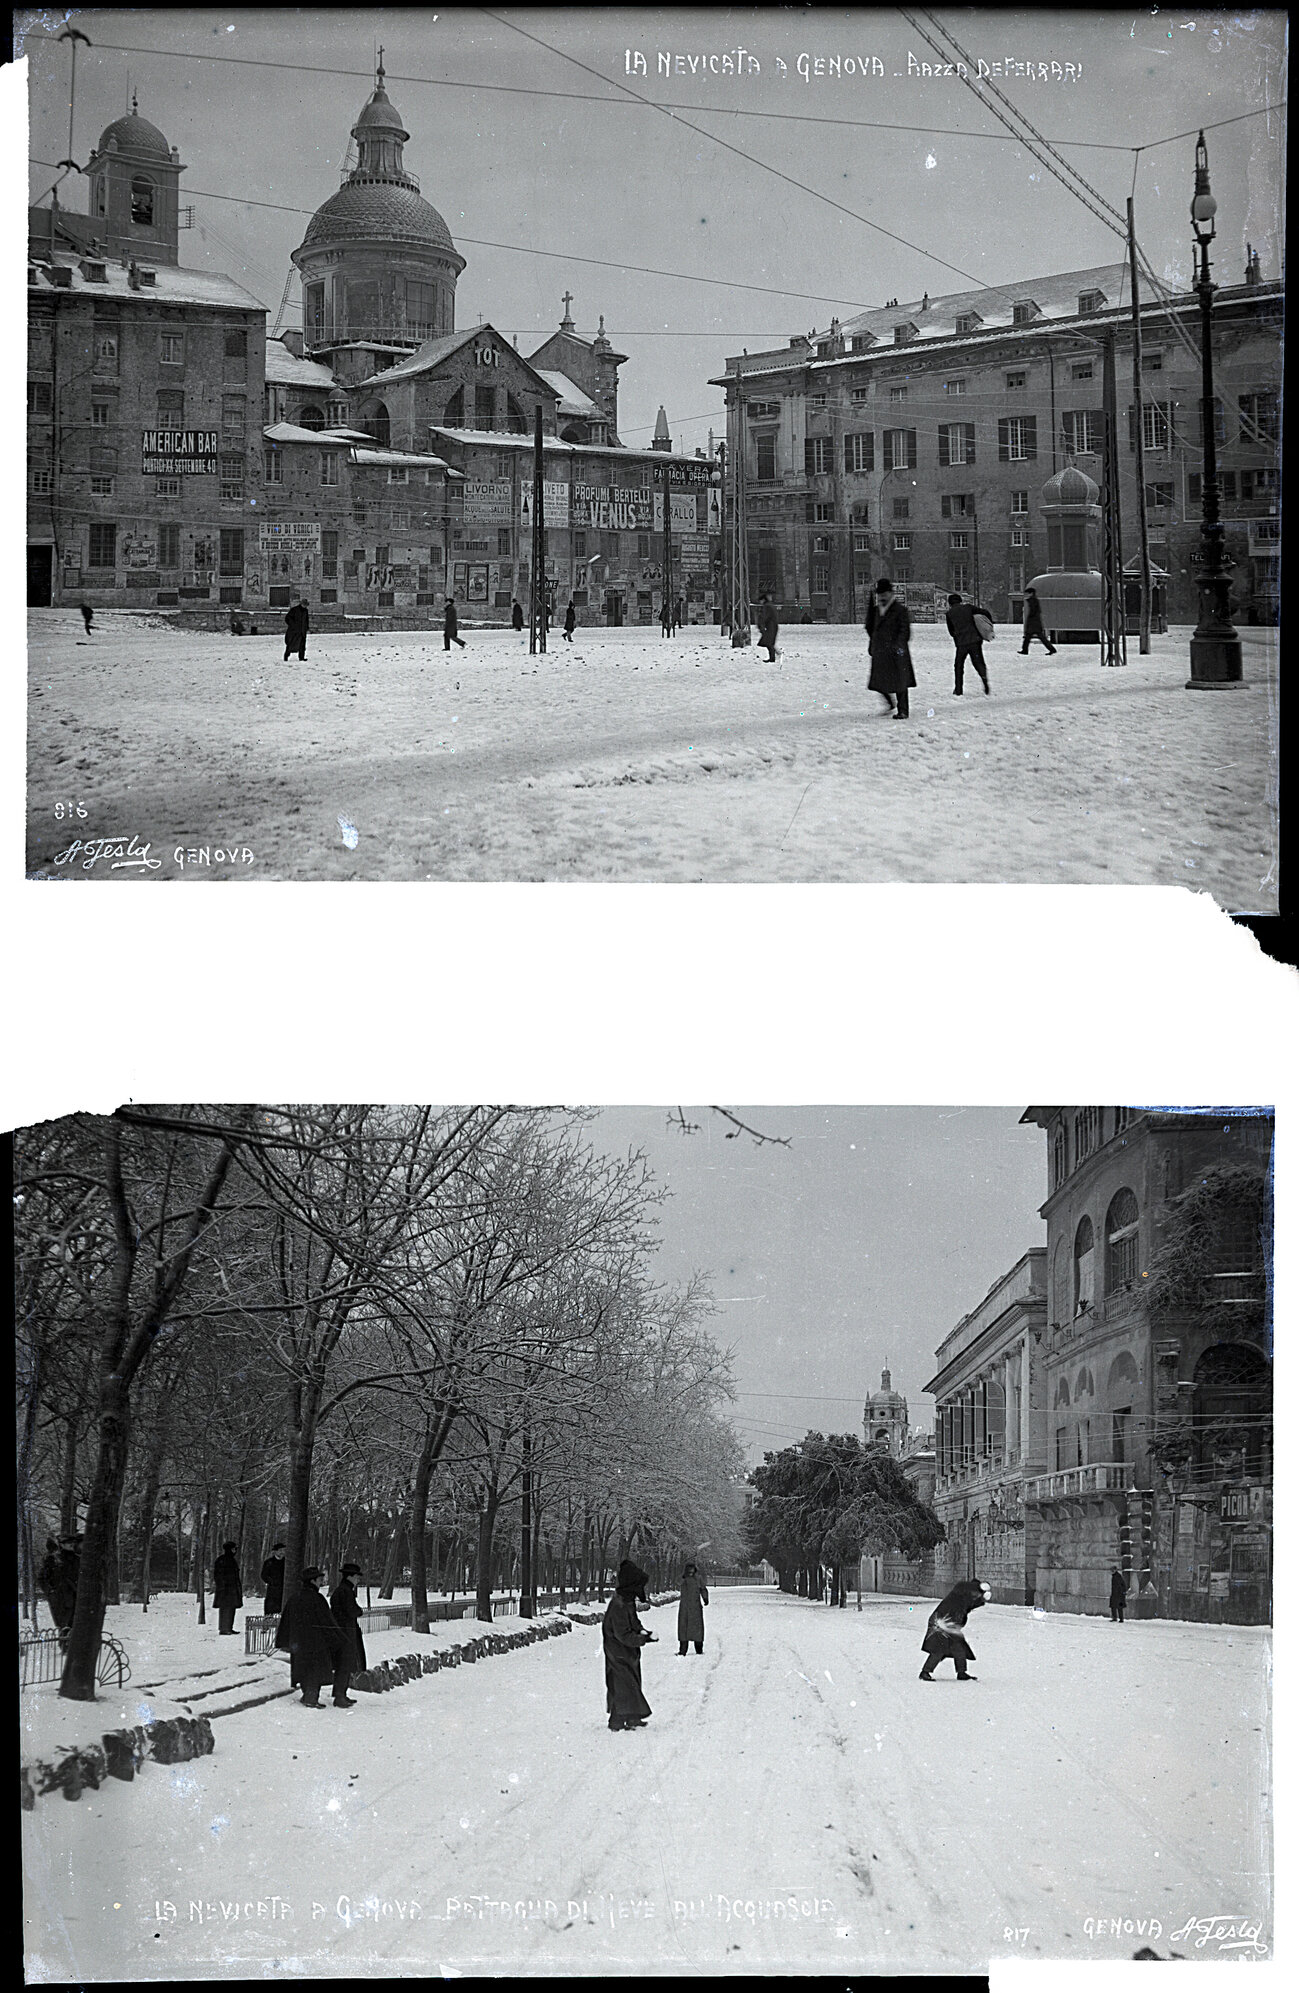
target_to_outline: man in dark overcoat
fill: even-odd
[[[461,648],[466,648],[464,641],[458,636],[458,615],[454,598],[446,598],[445,602],[443,631],[444,639],[444,652],[449,652],[453,641]]]
[[[309,624],[309,610],[305,601],[299,601],[291,606],[285,617],[286,634],[284,658],[286,662],[291,653],[296,651],[301,661],[305,661],[307,635]]]
[[[760,644],[768,651],[768,661],[774,661],[776,654],[776,642],[779,631],[778,614],[768,595],[764,593],[761,598],[756,618]]]
[[[1112,1570],[1110,1592],[1110,1607],[1112,1623],[1123,1623],[1126,1597],[1128,1588],[1127,1582],[1122,1573],[1116,1568]]]
[[[871,664],[869,688],[880,693],[892,709],[894,718],[909,718],[909,690],[916,682],[909,649],[910,619],[906,606],[895,597],[891,580],[882,577],[872,590],[865,621]]]
[[[342,1566],[338,1583],[329,1599],[330,1608],[348,1643],[345,1663],[349,1677],[363,1671],[367,1664],[360,1622],[361,1610],[353,1578],[360,1575],[361,1567],[353,1562]]]
[[[1023,637],[1021,655],[1027,655],[1031,641],[1036,640],[1041,641],[1049,654],[1056,655],[1056,648],[1050,641],[1045,628],[1041,603],[1035,588],[1029,587],[1026,591],[1024,604]]]
[[[219,1621],[218,1630],[220,1635],[233,1635],[235,1611],[244,1604],[235,1542],[223,1543],[222,1554],[215,1560],[213,1605],[218,1609]]]
[[[696,1654],[702,1654],[704,1638],[703,1605],[709,1602],[707,1589],[700,1576],[697,1564],[690,1560],[684,1567],[680,1583],[677,1630],[680,1657],[686,1655],[689,1642],[694,1642]]]
[[[55,1626],[60,1633],[65,1633],[71,1625],[75,1607],[76,1587],[76,1575],[70,1571],[68,1557],[59,1540],[49,1536],[46,1545],[46,1553],[40,1568],[40,1582],[47,1599]]]
[[[619,1567],[615,1594],[607,1606],[603,1622],[603,1643],[609,1728],[616,1731],[640,1726],[652,1713],[641,1687],[641,1647],[657,1637],[643,1628],[636,1610],[637,1597],[646,1597],[647,1575],[635,1564],[625,1559]]]
[[[991,623],[991,617],[980,605],[963,603],[960,594],[953,593],[948,596],[946,626],[955,643],[954,672],[954,696],[963,696],[964,665],[968,657],[982,682],[985,695],[991,692],[982,645],[984,638],[976,622],[976,617],[983,616]]]
[[[516,599],[512,606],[512,625],[516,632],[522,631],[524,624],[524,616],[521,604]]]
[[[315,1565],[304,1570],[302,1590],[284,1604],[279,1618],[276,1648],[288,1651],[291,1659],[291,1684],[302,1689],[301,1703],[308,1707],[320,1707],[319,1694],[321,1686],[332,1679],[335,1705],[348,1708],[355,1704],[346,1694],[348,1675],[346,1638],[328,1603],[317,1589],[323,1572]]]
[[[271,1546],[270,1552],[261,1569],[261,1577],[265,1587],[264,1614],[268,1616],[278,1615],[282,1609],[285,1560],[285,1548],[280,1541]]]
[[[978,1679],[968,1674],[967,1663],[976,1658],[965,1637],[964,1630],[970,1612],[988,1603],[991,1597],[991,1587],[981,1581],[965,1580],[950,1591],[930,1616],[922,1645],[927,1657],[920,1673],[920,1680],[932,1680],[934,1668],[944,1659],[951,1658],[955,1666],[957,1679],[961,1681]]]

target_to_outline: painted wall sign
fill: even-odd
[[[570,488],[567,482],[545,481],[543,487],[544,522],[547,529],[568,527],[570,523]],[[521,469],[520,496],[520,522],[524,529],[531,530],[533,489],[531,475]]]
[[[218,467],[218,430],[144,430],[142,437],[142,469],[145,474],[169,475],[184,474],[216,474]]]
[[[697,501],[694,492],[678,493],[674,491],[671,495],[671,520],[673,533],[695,534],[698,530]],[[657,489],[654,493],[654,531],[663,531],[663,492]]]
[[[467,479],[463,487],[465,520],[476,522],[494,522],[507,526],[511,518],[511,486],[509,480],[488,481]]]
[[[281,541],[296,542],[305,541],[320,542],[322,528],[317,521],[261,521],[259,528],[259,538],[262,543]]]
[[[654,515],[654,495],[650,489],[597,486],[573,483],[571,523],[577,527],[587,526],[604,531],[647,531],[651,529]]]

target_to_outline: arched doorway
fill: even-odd
[[[1272,1411],[1271,1368],[1265,1353],[1255,1344],[1240,1342],[1211,1345],[1195,1365],[1192,1419],[1197,1477],[1208,1480],[1235,1479],[1260,1480],[1270,1472]]]

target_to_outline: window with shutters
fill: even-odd
[[[831,469],[830,454],[831,445],[829,438],[819,437],[805,439],[805,472],[809,475],[826,475]]]
[[[968,383],[966,377],[955,377],[944,382],[945,394],[950,397],[966,395]]]
[[[229,329],[224,333],[223,348],[223,379],[229,382],[245,380],[247,375],[247,332],[241,329]]]
[[[970,563],[963,559],[953,559],[949,565],[949,591],[965,594],[970,591]]]
[[[889,397],[891,403],[900,403],[906,401],[908,397],[908,387],[903,384],[890,386]]]
[[[1174,501],[1174,486],[1172,481],[1162,481],[1146,485],[1146,501],[1148,509],[1170,509]]]
[[[1017,515],[1026,515],[1029,510],[1029,490],[1012,490],[1010,508],[1012,516]]]
[[[223,435],[242,437],[245,432],[246,420],[246,399],[241,396],[222,396],[221,423]]]
[[[163,330],[160,334],[160,361],[162,365],[183,367],[185,356],[185,344],[183,331]]]
[[[244,483],[245,469],[243,456],[238,454],[225,454],[219,458],[220,476],[220,495],[222,502],[242,501],[245,487]]]
[[[956,465],[973,464],[975,460],[975,425],[971,423],[939,425],[938,432],[939,465]]]
[[[819,535],[813,537],[812,548],[813,553],[828,554],[830,547],[828,536]]]
[[[283,481],[283,469],[281,453],[274,445],[267,445],[264,450],[264,472],[265,482],[269,485],[281,485]]]
[[[29,416],[41,417],[49,415],[52,411],[52,389],[50,381],[30,380],[27,385],[27,411]]]
[[[183,426],[185,402],[184,390],[177,388],[165,388],[157,390],[156,403],[158,427],[163,428],[177,428]]]
[[[827,594],[829,590],[829,567],[827,562],[823,560],[813,562],[811,592],[815,594]]]
[[[884,431],[884,466],[885,470],[915,468],[917,464],[917,431],[913,429],[897,429]]]
[[[113,402],[105,400],[97,400],[92,402],[91,409],[91,428],[104,428],[108,427],[113,418],[115,406]],[[160,422],[160,426],[171,426],[164,425]]]
[[[1141,361],[1142,371],[1151,373],[1162,372],[1164,368],[1164,355],[1162,351],[1154,350],[1144,350]]]
[[[1241,440],[1252,443],[1260,439],[1269,442],[1279,442],[1279,397],[1274,389],[1243,394],[1238,397],[1238,406],[1242,424],[1250,424],[1257,435],[1245,429]]]
[[[178,523],[169,522],[160,525],[158,536],[158,562],[160,569],[177,569],[180,565],[180,527]]]
[[[1025,390],[1027,385],[1027,374],[1025,370],[1015,370],[1007,372],[1005,380],[1007,390],[1014,392]]]
[[[845,468],[847,472],[858,474],[874,471],[874,438],[872,432],[848,434],[845,438]]]
[[[892,501],[892,517],[895,521],[910,519],[910,499],[905,497],[894,497]]]
[[[1165,450],[1169,447],[1170,433],[1170,405],[1164,402],[1150,401],[1142,404],[1142,429],[1143,443],[1146,450]],[[1129,449],[1135,449],[1136,426],[1134,406],[1128,406]]]
[[[336,579],[339,549],[339,533],[337,529],[322,529],[321,540],[321,569],[322,577],[328,579]]]
[[[93,337],[93,364],[95,372],[101,374],[117,374],[119,363],[119,328],[115,322],[105,323],[96,322]]]
[[[1002,417],[998,419],[998,449],[1000,462],[1034,460],[1037,455],[1036,416]]]
[[[941,517],[946,518],[957,518],[971,516],[975,509],[973,494],[956,493],[943,495],[941,499]]]
[[[325,486],[336,486],[340,480],[340,451],[322,450],[320,454],[320,483]]]
[[[1076,1230],[1074,1244],[1074,1276],[1073,1311],[1075,1318],[1084,1314],[1094,1307],[1095,1299],[1094,1270],[1094,1233],[1090,1218],[1084,1216]]]
[[[835,505],[831,502],[817,502],[814,507],[814,520],[819,523],[833,522],[835,517]]]
[[[1075,454],[1086,454],[1098,452],[1102,446],[1102,411],[1098,410],[1066,411],[1062,417],[1062,435],[1065,449]]]
[[[1091,381],[1094,377],[1094,362],[1089,361],[1073,362],[1070,366],[1070,377],[1072,381]]]
[[[770,482],[776,479],[776,432],[758,434],[755,438],[756,468],[756,477],[758,482]]]

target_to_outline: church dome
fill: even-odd
[[[393,182],[350,182],[344,185],[318,209],[308,226],[301,247],[306,248],[332,240],[372,238],[415,242],[456,253],[450,232],[442,216],[412,188]]]
[[[99,153],[105,152],[112,140],[119,150],[156,157],[170,163],[171,149],[162,133],[151,123],[134,112],[116,119],[102,132],[97,149]]]
[[[399,132],[404,140],[409,136],[399,115],[380,84],[359,115],[354,132],[384,130]]]

